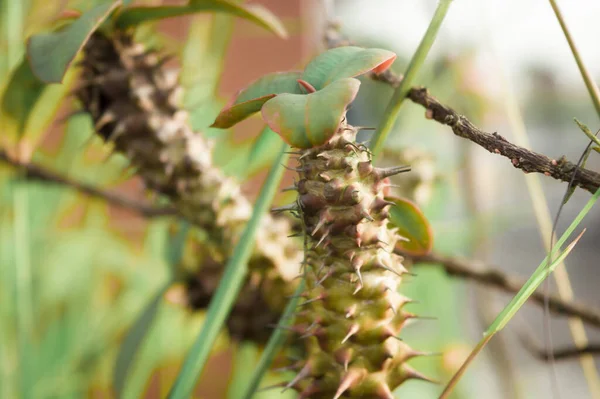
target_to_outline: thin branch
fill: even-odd
[[[523,346],[534,356],[539,359],[544,361],[557,360],[567,360],[576,359],[582,356],[589,355],[595,356],[600,355],[600,344],[589,344],[579,347],[568,346],[552,350],[552,352],[548,352],[538,344],[534,335],[527,330],[521,330],[517,336]]]
[[[491,286],[507,292],[517,293],[523,285],[524,281],[495,268],[486,266],[479,262],[471,260],[465,260],[432,253],[427,255],[417,256],[412,256],[404,253],[401,255],[417,264],[426,263],[441,265],[449,275],[474,281],[480,284]],[[596,327],[600,327],[600,311],[587,305],[570,301],[564,300],[555,295],[549,295],[549,302],[550,309],[553,313],[565,316],[573,317],[577,317],[586,323]],[[531,300],[541,306],[544,306],[544,293],[540,292],[534,292],[531,297]]]
[[[408,91],[407,98],[415,103],[423,106],[427,111],[427,117],[452,128],[455,135],[472,141],[492,153],[498,154],[510,159],[514,167],[522,170],[526,173],[540,173],[568,183],[574,177],[573,185],[593,193],[600,187],[600,173],[581,168],[576,171],[576,165],[563,157],[557,160],[513,144],[497,133],[488,133],[483,131],[470,122],[467,118],[459,114],[451,108],[441,103],[434,97],[429,94],[426,88],[420,87],[413,87]],[[325,37],[326,45],[330,48],[352,44],[349,40],[339,33],[339,28],[334,24],[330,24],[326,30]],[[371,78],[384,82],[396,89],[404,79],[389,70],[379,75],[371,74]]]
[[[522,170],[526,173],[542,173],[555,179],[567,182],[573,180],[573,184],[593,193],[600,187],[600,173],[581,168],[577,170],[575,164],[562,157],[558,160],[551,159],[545,155],[537,153],[513,144],[497,133],[488,133],[481,130],[474,125],[466,118],[449,107],[442,104],[428,93],[427,88],[412,88],[407,96],[414,102],[423,106],[428,110],[427,116],[438,122],[451,127],[455,135],[465,138],[479,145],[492,153],[498,154],[510,159],[514,167]]]
[[[102,199],[116,206],[133,211],[145,217],[178,216],[177,210],[172,207],[157,207],[134,200],[118,194],[102,190],[92,185],[71,179],[71,178],[58,174],[39,165],[27,162],[21,162],[11,156],[3,150],[0,150],[0,162],[7,164],[24,171],[26,179],[35,179],[47,182],[70,187],[88,196]]]

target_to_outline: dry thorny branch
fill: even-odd
[[[600,187],[600,173],[582,168],[577,169],[575,164],[562,157],[557,160],[542,154],[537,153],[511,143],[496,132],[492,133],[484,132],[463,116],[450,107],[443,104],[429,94],[427,89],[423,87],[412,87],[407,97],[416,104],[420,104],[427,110],[426,117],[452,128],[455,135],[469,140],[484,148],[490,152],[501,155],[511,160],[514,167],[522,170],[526,173],[540,173],[568,183],[573,178],[572,186],[576,186],[593,193]],[[338,27],[334,24],[330,24],[326,31],[325,38],[326,43],[329,48],[352,44],[339,33]],[[379,75],[371,74],[372,78],[388,84],[393,87],[397,87],[402,80],[401,76],[396,75],[389,70]]]

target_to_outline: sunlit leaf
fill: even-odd
[[[121,0],[114,2],[110,1],[95,7],[84,13],[70,25],[58,32],[34,35],[28,40],[27,50],[33,72],[41,81],[49,83],[57,83],[61,82],[67,69],[76,55],[86,42],[90,36],[115,8],[121,4]]]
[[[284,93],[270,100],[263,106],[262,111],[263,118],[270,128],[281,136],[284,141],[293,146],[300,148],[309,148],[323,144],[329,140],[337,131],[348,106],[354,99],[358,91],[360,83],[357,79],[347,78],[336,81],[322,90],[305,95]]]
[[[318,56],[308,64],[301,78],[308,82],[317,90],[319,90],[339,79],[355,77],[370,71],[380,73],[388,69],[396,58],[396,54],[390,51],[381,49],[373,48],[366,49],[358,47],[348,46],[331,49]]]
[[[390,227],[398,228],[398,234],[409,240],[407,241],[397,241],[396,248],[404,252],[414,255],[421,255],[426,254],[432,249],[433,243],[433,239],[432,230],[428,221],[418,207],[413,203],[405,199],[393,197],[387,197],[385,199],[394,203],[390,208]]]
[[[259,111],[265,103],[277,95],[284,93],[290,93],[299,94],[303,93],[297,81],[301,77],[301,72],[284,72],[282,73],[274,73],[263,76],[238,93],[232,105],[222,110],[216,119],[212,126],[213,127],[225,129],[230,127]]]
[[[155,20],[207,11],[212,12],[222,12],[232,14],[254,23],[274,33],[281,38],[287,38],[287,33],[284,27],[277,17],[265,8],[258,5],[246,6],[237,4],[233,2],[224,0],[196,0],[182,6],[158,6],[152,7],[146,6],[134,7],[124,10],[117,19],[117,26],[124,28]]]

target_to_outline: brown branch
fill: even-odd
[[[558,349],[553,350],[551,354],[543,350],[538,348],[538,351],[533,352],[535,356],[544,361],[548,361],[552,358],[557,361],[578,358],[585,355],[600,355],[600,344],[589,344],[580,348],[574,347],[566,347]]]
[[[428,263],[441,265],[449,275],[474,281],[480,284],[487,285],[508,292],[517,293],[526,282],[497,269],[486,266],[479,262],[471,260],[465,260],[432,253],[427,255],[417,256],[412,256],[405,254],[401,254],[406,258],[417,264]],[[586,323],[596,327],[600,327],[600,311],[590,306],[562,299],[555,295],[549,295],[548,299],[550,311],[556,314],[571,317],[577,317]],[[545,295],[541,292],[534,292],[529,300],[543,307]]]
[[[157,207],[134,200],[123,196],[119,194],[102,190],[92,185],[74,180],[70,178],[56,173],[36,164],[25,162],[21,162],[11,156],[3,150],[0,150],[0,161],[4,163],[20,169],[24,172],[24,177],[28,179],[36,179],[51,183],[70,187],[88,196],[102,199],[116,206],[133,211],[145,217],[174,216],[179,215],[176,209],[172,207]]]
[[[526,330],[522,330],[518,335],[518,337],[524,347],[535,357],[543,361],[558,360],[556,361],[575,359],[587,355],[595,356],[600,355],[600,344],[590,344],[580,347],[574,347],[568,346],[548,351],[538,344],[535,336]]]
[[[600,173],[582,168],[576,169],[576,165],[567,160],[564,156],[557,160],[551,158],[545,155],[537,153],[511,143],[496,132],[492,133],[484,132],[450,107],[441,103],[434,97],[429,94],[427,89],[422,87],[412,87],[407,96],[411,101],[424,107],[427,111],[427,117],[452,128],[455,135],[472,141],[492,153],[498,154],[510,159],[514,167],[522,170],[526,173],[540,173],[568,183],[572,179],[574,174],[573,185],[593,193],[600,187]],[[338,28],[335,24],[331,24],[326,28],[325,39],[326,45],[330,48],[351,44],[349,40],[341,35]],[[371,74],[371,77],[395,87],[402,81],[402,77],[388,70],[384,73],[379,75]]]

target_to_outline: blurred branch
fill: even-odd
[[[452,128],[455,135],[472,141],[490,152],[501,155],[511,160],[513,166],[527,173],[542,173],[555,179],[567,182],[572,180],[574,173],[573,185],[593,193],[600,187],[600,173],[581,168],[577,169],[575,164],[562,157],[558,160],[552,159],[544,155],[513,144],[497,133],[488,133],[483,131],[470,122],[467,118],[459,114],[451,108],[441,103],[434,97],[429,94],[426,88],[420,87],[412,87],[406,96],[412,101],[423,106],[427,111],[427,117]],[[330,23],[326,30],[325,41],[329,48],[352,44],[349,40],[341,35],[335,23]],[[388,70],[384,73],[379,75],[371,74],[374,79],[384,82],[395,88],[400,84],[403,78]]]
[[[119,194],[102,190],[92,185],[71,179],[46,169],[43,167],[32,163],[22,162],[12,157],[4,150],[0,150],[0,162],[10,165],[25,172],[25,178],[34,180],[41,180],[47,182],[70,187],[82,193],[91,197],[102,199],[116,206],[133,211],[145,217],[173,216],[178,215],[177,209],[170,207],[157,207],[140,202],[126,197]]]
[[[525,282],[517,277],[508,274],[500,270],[485,265],[479,262],[472,260],[465,260],[433,253],[427,255],[413,256],[403,253],[400,254],[416,264],[427,263],[435,265],[441,265],[448,274],[452,276],[474,281],[480,284],[491,286],[507,292],[515,293],[519,291]],[[577,317],[586,323],[596,327],[600,327],[600,311],[592,307],[582,304],[570,301],[564,300],[555,295],[549,295],[549,304],[550,310],[556,314],[572,317]],[[531,297],[531,300],[541,306],[544,306],[544,293],[540,292],[534,292]]]
[[[526,330],[522,330],[518,332],[518,337],[522,344],[532,355],[541,360],[546,361],[550,361],[551,359],[558,360],[564,360],[575,359],[587,355],[600,355],[600,344],[589,344],[579,347],[572,347],[570,346],[552,350],[551,353],[542,348],[537,342],[533,334]]]

